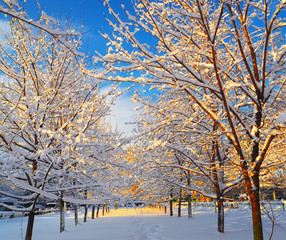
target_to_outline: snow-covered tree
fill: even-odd
[[[68,191],[72,189],[89,189],[98,185],[95,171],[90,175],[85,175],[85,171],[95,169],[97,165],[95,159],[90,165],[85,159],[93,158],[108,165],[113,151],[121,144],[119,135],[110,133],[105,125],[105,118],[114,99],[118,94],[115,88],[104,93],[100,92],[100,82],[89,78],[82,70],[85,66],[85,58],[81,58],[69,47],[65,46],[44,30],[34,29],[29,27],[19,19],[12,18],[10,22],[10,30],[5,36],[5,42],[0,44],[0,70],[3,74],[0,96],[0,128],[1,150],[0,174],[11,181],[19,187],[28,191],[28,195],[12,196],[30,202],[30,207],[16,210],[29,211],[29,217],[26,238],[31,240],[35,213],[35,206],[40,195],[56,199],[62,198],[55,192],[60,191]],[[70,35],[66,40],[77,50],[80,46],[80,41]],[[105,188],[108,182],[101,180]],[[2,191],[1,194],[9,194]]]
[[[77,46],[70,41],[70,37],[75,38],[80,41],[81,33],[73,29],[67,28],[63,29],[60,23],[56,19],[52,17],[47,14],[42,10],[40,15],[36,19],[32,19],[23,9],[24,9],[22,5],[27,1],[25,0],[1,0],[0,5],[0,13],[2,13],[6,16],[8,16],[13,19],[23,22],[21,23],[26,23],[25,28],[38,29],[46,33],[52,37],[54,41],[58,42],[64,47],[76,55],[84,55],[83,53],[76,51],[78,50]],[[36,7],[39,8],[39,4],[37,2]]]
[[[260,173],[262,168],[267,167],[266,157],[275,139],[280,133],[285,121],[285,115],[283,101],[285,94],[285,37],[282,29],[286,25],[284,16],[286,4],[285,0],[265,1],[216,1],[160,0],[156,1],[142,0],[135,1],[135,17],[126,10],[129,21],[124,22],[119,15],[115,13],[107,0],[105,2],[115,20],[109,24],[114,28],[113,35],[103,34],[109,41],[110,46],[107,54],[103,56],[99,55],[95,61],[105,62],[106,70],[97,76],[103,79],[122,81],[132,81],[181,89],[209,116],[230,144],[233,151],[237,157],[236,162],[240,168],[252,207],[253,235],[255,240],[263,240],[259,192],[260,186]],[[219,103],[219,112],[215,111],[208,105],[211,100]],[[126,71],[124,77],[109,73]]]
[[[235,164],[232,164],[231,158],[234,158],[228,152],[229,145],[221,133],[213,122],[195,103],[191,104],[191,99],[180,91],[168,91],[165,89],[159,96],[157,101],[146,101],[138,96],[135,96],[135,100],[139,101],[147,107],[139,122],[144,130],[143,137],[149,139],[146,152],[150,148],[150,156],[147,161],[152,163],[152,160],[157,163],[157,168],[169,169],[167,170],[173,178],[162,180],[162,174],[158,174],[162,182],[166,181],[171,184],[183,189],[190,194],[192,190],[198,192],[207,197],[214,199],[218,202],[218,232],[224,232],[224,225],[223,204],[225,195],[231,190],[231,188],[242,180],[241,176],[236,172],[239,172]],[[168,159],[166,153],[169,153],[169,162],[164,159]],[[153,152],[158,152],[156,157]],[[156,171],[162,172],[161,169]]]

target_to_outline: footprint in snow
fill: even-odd
[[[142,219],[137,217],[135,218],[133,222],[132,222],[130,228],[131,226],[130,233],[131,233],[130,240],[163,240],[161,236],[161,234],[162,230],[160,225],[156,224],[150,224],[144,223]]]

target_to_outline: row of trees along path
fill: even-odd
[[[87,67],[87,57],[81,53],[81,34],[68,27],[61,27],[58,21],[43,12],[38,21],[28,20],[16,0],[2,0],[0,11],[10,17],[8,34],[4,34],[5,42],[0,45],[0,70],[5,76],[1,89],[0,102],[1,176],[11,181],[22,194],[15,195],[1,189],[1,194],[30,202],[29,207],[23,210],[29,212],[26,240],[31,240],[37,200],[41,195],[53,199],[81,204],[97,205],[107,202],[117,202],[130,196],[150,201],[172,203],[172,198],[179,198],[180,203],[183,190],[188,193],[190,206],[191,192],[195,191],[216,200],[218,204],[218,232],[224,232],[223,202],[229,191],[238,186],[243,186],[251,203],[254,240],[263,240],[260,199],[260,181],[274,178],[273,172],[285,167],[284,156],[279,150],[285,143],[285,59],[284,13],[286,4],[285,0],[263,1],[160,0],[156,1],[136,0],[133,12],[125,10],[125,16],[117,15],[108,0],[103,2],[111,14],[109,22],[114,30],[111,35],[103,34],[109,45],[107,53],[102,55],[98,53],[93,59],[95,65],[101,67],[100,73]],[[141,83],[148,86],[148,91],[157,95],[147,97],[135,90],[133,100],[141,103],[143,109],[137,122],[139,131],[137,141],[128,151],[121,148],[125,141],[118,132],[111,130],[105,118],[119,93],[115,84],[106,92],[101,92],[101,80]]]
[[[104,55],[98,54],[96,61],[105,63],[105,71],[98,75],[99,78],[117,81],[132,81],[150,85],[163,94],[174,92],[189,105],[188,109],[205,118],[201,124],[196,117],[188,115],[189,125],[197,124],[204,128],[203,132],[211,137],[204,154],[209,154],[208,159],[212,173],[212,183],[216,189],[218,201],[223,195],[228,173],[223,177],[217,167],[227,166],[227,161],[240,170],[232,176],[231,185],[238,181],[243,181],[251,204],[253,225],[253,235],[255,240],[263,239],[259,190],[260,190],[260,176],[268,164],[273,165],[276,160],[268,157],[271,147],[280,141],[279,136],[284,132],[285,112],[285,105],[283,100],[285,96],[285,39],[283,29],[285,25],[285,1],[244,1],[176,0],[172,1],[166,0],[158,1],[140,0],[136,1],[134,14],[126,9],[126,16],[119,15],[113,10],[109,0],[104,1],[114,18],[109,22],[114,30],[112,35],[104,34],[110,45],[108,53]],[[171,137],[175,134],[157,124],[157,129],[166,130],[163,137],[160,133],[157,137],[167,148],[172,149],[178,157],[178,164],[187,159],[193,163],[200,159],[199,154],[194,158],[184,149],[172,145]],[[185,112],[168,104],[168,108],[175,114],[174,118],[164,112],[165,108],[155,109],[162,112],[161,117],[167,119],[161,124],[170,125],[183,124]],[[184,134],[189,136],[193,132],[186,123],[184,129],[176,130],[176,138],[180,137],[180,143],[185,143]],[[186,144],[190,143],[193,135],[186,140]],[[188,152],[193,147],[188,145]],[[172,100],[166,97],[165,102]],[[200,174],[206,170],[200,169]],[[202,131],[196,127],[197,132]]]
[[[37,204],[40,197],[46,198],[61,202],[61,209],[64,201],[87,205],[100,204],[120,199],[123,195],[120,188],[125,189],[125,177],[116,173],[122,171],[118,160],[122,151],[123,138],[107,124],[105,118],[109,112],[110,107],[118,95],[117,84],[111,86],[110,90],[101,91],[101,81],[87,76],[84,70],[87,57],[80,52],[81,42],[81,34],[68,26],[62,27],[57,20],[42,12],[38,20],[28,20],[27,15],[15,0],[2,1],[0,11],[11,17],[7,24],[7,30],[2,36],[5,41],[0,43],[0,71],[4,74],[1,82],[0,105],[0,146],[0,172],[1,178],[9,185],[10,189],[0,191],[2,195],[17,199],[24,203],[24,208],[12,207],[2,202],[1,205],[16,211],[29,212],[26,235],[25,240],[32,239],[33,228]],[[64,229],[64,214],[61,210],[61,231]],[[85,207],[85,220],[87,212],[87,207]]]

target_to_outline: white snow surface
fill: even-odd
[[[227,209],[225,213],[225,233],[221,234],[216,231],[216,214],[212,207],[196,207],[194,210],[194,217],[188,221],[187,216],[187,209],[183,208],[183,216],[179,218],[175,214],[172,218],[161,210],[152,208],[121,208],[117,210],[113,210],[108,214],[95,219],[90,218],[91,213],[89,210],[89,217],[87,222],[83,224],[83,212],[79,214],[79,226],[74,226],[73,212],[71,211],[66,213],[66,229],[64,233],[59,233],[59,213],[55,213],[36,216],[33,237],[34,240],[79,240],[83,239],[88,240],[94,239],[103,240],[175,240],[191,240],[189,239],[204,240],[208,239],[217,240],[238,240],[243,239],[248,240],[252,240],[252,235],[251,212],[247,206],[243,206],[238,209]],[[27,221],[27,217],[19,217],[17,218],[0,220],[0,224],[1,240],[15,240],[24,239]],[[279,240],[286,239],[286,232],[280,229],[286,226],[286,214],[280,209],[277,213],[276,219],[280,226],[276,226],[272,240]],[[268,235],[266,231],[270,232],[271,228],[270,221],[264,216],[264,238],[269,239]]]

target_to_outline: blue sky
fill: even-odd
[[[85,51],[88,45],[88,51],[92,53],[96,50],[101,52],[105,48],[106,42],[104,38],[100,36],[99,31],[102,32],[111,33],[112,31],[111,27],[108,24],[106,18],[112,18],[109,14],[106,6],[103,6],[103,0],[37,0],[43,10],[49,15],[57,19],[62,18],[60,19],[65,20],[67,16],[70,16],[74,27],[80,30],[80,25],[84,25],[83,32],[85,33],[83,39]],[[122,17],[124,13],[121,8],[121,4],[124,4],[127,9],[131,12],[133,8],[132,0],[110,0],[110,4],[114,7],[115,11],[121,13]],[[32,15],[33,18],[38,15],[38,11],[35,7],[35,0],[27,0],[26,5],[27,9],[26,10],[29,15]]]

